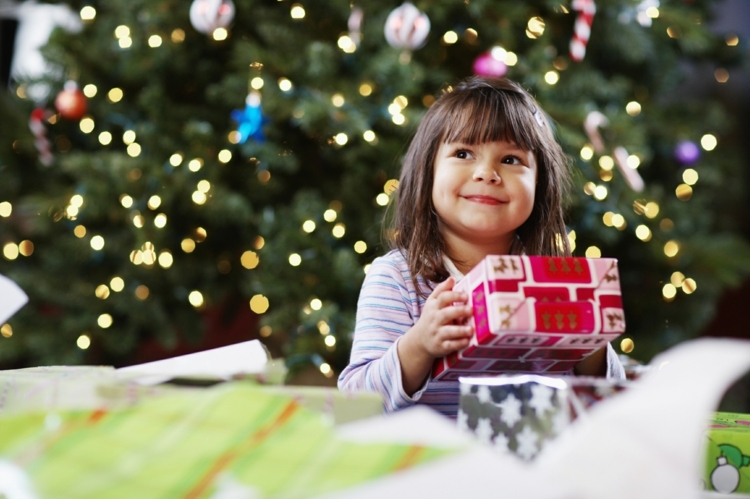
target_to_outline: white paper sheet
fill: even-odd
[[[481,498],[566,499],[707,499],[716,495],[699,489],[703,473],[704,434],[710,415],[731,383],[750,368],[750,341],[713,339],[703,339],[684,343],[653,359],[655,369],[637,381],[628,390],[596,404],[585,419],[579,419],[559,438],[548,445],[535,461],[527,465],[513,456],[498,455],[490,448],[478,449],[475,443],[459,454],[335,494],[325,495],[325,499],[381,499],[385,497],[428,497],[432,499]],[[401,419],[398,430],[392,430],[383,441],[411,444],[455,441],[454,430],[430,420],[442,417],[428,411],[419,411]],[[397,414],[371,420],[370,429],[376,440],[384,433],[384,419],[401,417]],[[359,422],[356,434],[368,433],[367,422]],[[410,433],[420,438],[408,438]]]
[[[145,385],[161,383],[176,378],[198,378],[221,379],[226,380],[238,375],[263,373],[269,358],[267,350],[259,340],[252,340],[227,346],[195,353],[147,363],[130,366],[118,369],[118,373]]]
[[[4,323],[28,301],[28,297],[15,282],[0,274],[0,326]]]

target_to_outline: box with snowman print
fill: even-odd
[[[715,491],[724,494],[737,493],[750,494],[750,414],[743,414],[720,412],[715,414],[706,434],[707,440],[707,446],[703,482],[706,489]]]
[[[436,361],[431,372],[434,381],[455,381],[462,376],[474,376],[478,374],[523,373],[563,374],[571,371],[576,364],[626,331],[620,288],[617,260],[606,258],[549,257],[503,255],[486,257],[453,288],[467,293],[473,312],[474,335],[468,347]]]

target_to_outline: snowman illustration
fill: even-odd
[[[739,468],[747,466],[750,466],[750,456],[743,455],[741,450],[733,445],[725,444],[717,445],[720,450],[721,454],[717,459],[717,465],[711,473],[710,478],[712,487],[719,493],[728,494],[734,492],[738,487],[740,483],[740,475]]]

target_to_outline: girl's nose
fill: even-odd
[[[481,182],[487,182],[491,184],[499,184],[502,180],[495,168],[492,168],[484,165],[480,165],[482,166],[477,167],[473,175],[473,180]]]

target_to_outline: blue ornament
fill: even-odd
[[[264,142],[265,138],[261,127],[268,122],[267,118],[262,113],[260,102],[260,95],[256,92],[251,92],[246,99],[246,105],[244,110],[233,110],[230,117],[239,124],[237,130],[240,135],[239,143],[245,143],[248,139],[252,139],[258,142]]]
[[[693,142],[688,140],[684,140],[677,144],[674,153],[675,157],[681,164],[688,165],[694,163],[700,158],[700,148]]]

